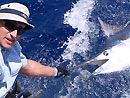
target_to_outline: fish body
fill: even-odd
[[[130,49],[130,22],[129,22],[126,24],[122,26],[118,27],[109,25],[105,23],[99,18],[98,19],[101,25],[102,29],[104,32],[104,33],[107,37],[107,41],[103,44],[101,52],[98,56],[94,58],[94,59],[98,61],[99,60],[108,59],[108,61],[102,64],[102,66],[96,69],[94,73],[93,73],[94,75],[99,74],[108,73],[118,71],[120,71],[128,67],[129,67],[130,63],[130,59],[129,61],[130,55],[130,51],[129,53]]]

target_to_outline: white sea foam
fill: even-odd
[[[88,34],[89,36],[88,32],[93,32],[95,27],[95,25],[91,22],[88,20],[90,16],[93,9],[94,3],[95,3],[94,0],[82,0],[78,1],[75,5],[74,3],[72,8],[70,9],[72,10],[67,11],[64,15],[64,24],[68,24],[74,28],[74,29],[77,28],[77,32],[72,36],[69,37],[67,42],[63,44],[66,44],[67,46],[68,47],[64,50],[64,54],[62,54],[62,57],[65,59],[70,59],[70,61],[73,57],[74,53],[78,53],[82,55],[84,55],[85,52],[91,48],[89,45],[89,39]],[[91,29],[92,28],[94,29]]]
[[[125,92],[121,97],[122,98],[130,98],[130,93],[129,92]]]
[[[89,19],[94,6],[95,2],[94,0],[80,0],[75,4],[73,4],[73,8],[72,6],[71,10],[67,11],[65,15],[64,13],[64,24],[69,24],[73,28],[77,28],[77,30],[74,35],[74,36],[69,37],[67,42],[63,44],[66,44],[67,46],[67,48],[65,49],[63,54],[62,55],[63,58],[66,59],[72,60],[73,58],[74,53],[78,53],[82,55],[84,55],[85,52],[91,48],[89,45],[89,40],[88,36],[89,36],[88,32],[92,32],[97,33],[93,31],[95,31],[95,27],[94,23],[91,22],[87,19]],[[79,85],[80,85],[79,81],[82,82],[84,82],[84,79],[86,79],[88,75],[88,71],[87,70],[81,71],[87,74],[85,74],[81,73],[80,78],[79,76],[75,77],[73,82],[71,81],[69,81],[69,84],[71,84],[71,88],[69,85],[67,89],[68,91],[67,95],[63,96],[60,95],[60,98],[70,98],[75,90],[76,88],[77,92],[81,92],[79,91],[81,90]],[[95,37],[95,35],[91,34],[92,37]]]

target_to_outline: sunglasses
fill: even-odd
[[[10,31],[18,30],[17,31],[17,35],[22,35],[26,30],[21,27],[22,26],[17,27],[11,20],[4,20],[5,22],[5,28]]]

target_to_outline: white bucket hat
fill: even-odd
[[[10,4],[5,4],[0,6],[0,19],[17,21],[24,23],[27,25],[26,28],[26,29],[30,29],[34,28],[34,26],[28,23],[29,16],[30,14],[28,9],[25,5],[18,3],[8,3]]]

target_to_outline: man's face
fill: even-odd
[[[4,20],[0,20],[0,44],[3,48],[8,49],[12,47],[15,42],[19,39],[21,35],[18,35],[18,30],[15,30],[11,31],[13,30],[8,30],[5,26],[5,21]],[[20,27],[25,28],[26,25],[24,23],[11,21],[16,27]]]

